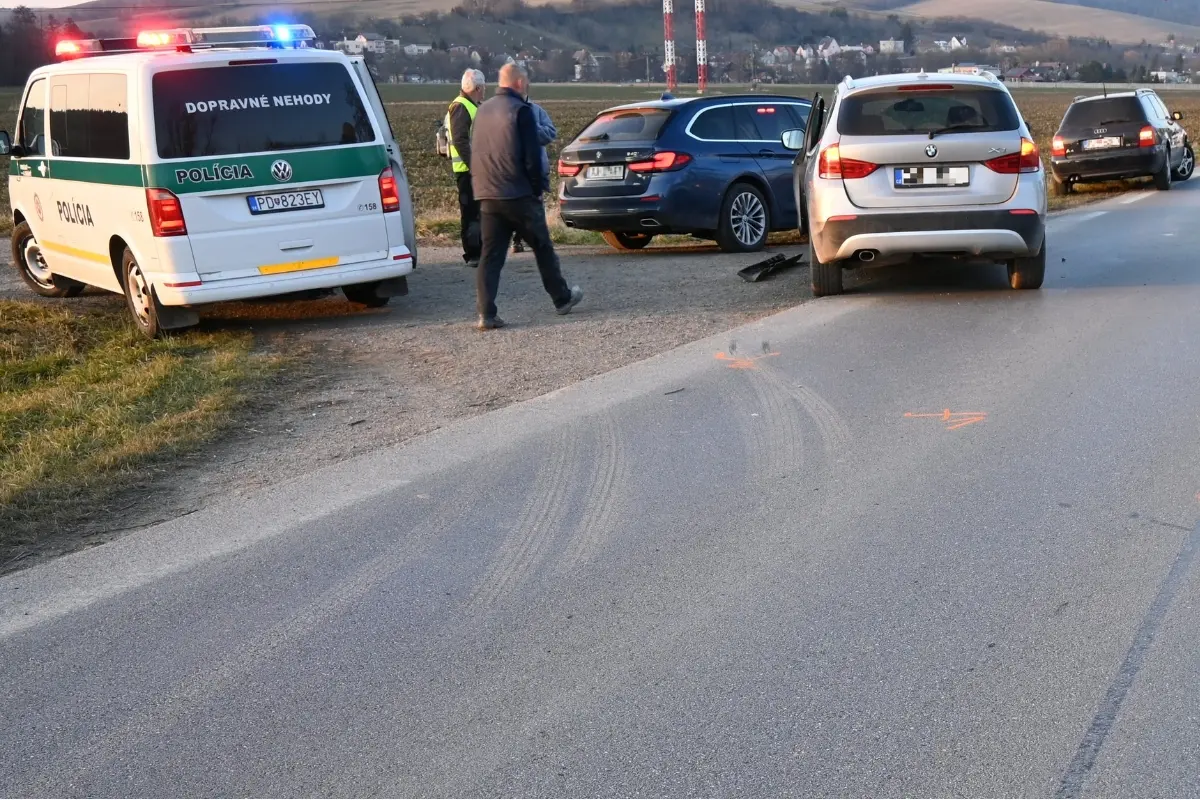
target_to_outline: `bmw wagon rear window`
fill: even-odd
[[[642,142],[655,141],[671,113],[669,109],[648,108],[646,109],[625,109],[602,113],[583,131],[576,140],[581,143],[637,141]]]
[[[190,69],[157,73],[153,79],[154,113],[159,156],[165,159],[195,158],[359,144],[376,141],[376,135],[358,91],[346,67],[339,63],[307,63],[253,64]]]
[[[1145,120],[1146,114],[1141,104],[1136,97],[1119,97],[1076,103],[1069,108],[1062,123],[1063,127],[1091,129],[1107,125],[1129,122],[1140,122]]]
[[[952,88],[930,90],[923,88],[919,91],[892,90],[851,95],[843,100],[838,120],[838,130],[845,136],[878,136],[912,134],[925,134],[950,130],[954,132],[991,132],[1014,131],[1020,128],[1019,116],[1009,96],[1004,92],[987,89]]]

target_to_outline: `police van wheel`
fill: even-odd
[[[42,251],[27,222],[22,222],[15,228],[11,242],[13,262],[17,267],[25,284],[33,291],[39,295],[52,298],[66,298],[78,296],[86,288],[84,284],[53,274],[47,264]]]
[[[158,338],[163,332],[157,311],[157,305],[149,283],[131,251],[126,248],[122,261],[121,277],[128,308],[139,331],[149,338]]]
[[[379,308],[387,305],[390,299],[389,297],[381,297],[376,293],[380,282],[370,282],[372,283],[359,284],[341,287],[349,302],[371,308]]]

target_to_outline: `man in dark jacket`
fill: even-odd
[[[480,207],[472,191],[471,166],[471,140],[475,116],[485,94],[484,74],[478,70],[470,69],[464,73],[461,83],[461,93],[450,105],[446,116],[445,125],[449,134],[449,152],[459,197],[461,238],[465,261],[469,267],[477,267],[480,259]]]
[[[500,276],[514,232],[533,249],[544,287],[560,315],[568,314],[583,298],[582,289],[566,285],[550,236],[542,197],[548,178],[542,160],[542,147],[533,110],[527,100],[528,79],[523,69],[510,63],[501,70],[497,95],[480,106],[477,112],[472,140],[471,170],[474,194],[481,204],[482,260],[477,276],[477,295],[480,330],[487,330],[504,327],[504,322],[498,317],[495,302]]]

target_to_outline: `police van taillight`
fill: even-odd
[[[383,170],[378,179],[383,213],[399,211],[401,203],[396,180],[392,170],[389,166]]]
[[[179,198],[169,190],[152,188],[146,190],[147,203],[153,235],[157,237],[170,237],[187,235],[187,230]]]

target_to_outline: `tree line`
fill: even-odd
[[[18,6],[0,26],[0,86],[22,86],[31,71],[53,61],[56,42],[64,38],[78,38],[84,35],[72,19],[59,20],[52,14],[40,20],[37,13],[26,7]]]

